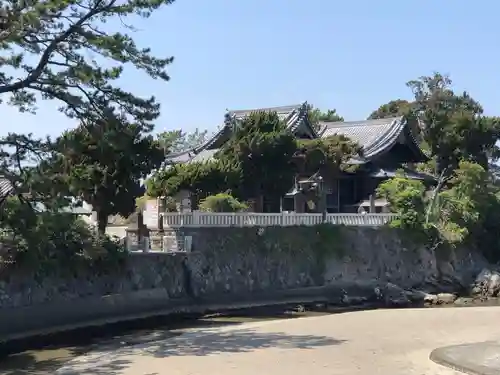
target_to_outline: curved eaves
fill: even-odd
[[[424,161],[428,160],[428,156],[423,152],[414,136],[408,126],[407,120],[403,117],[393,120],[388,130],[377,139],[368,147],[364,149],[364,159],[372,159],[379,156],[392,148],[397,142],[399,137],[403,131],[408,141],[408,146],[412,148],[414,152],[420,156],[420,161]]]
[[[405,133],[407,137],[411,140],[411,146],[414,150],[420,157],[422,162],[423,161],[429,161],[431,156],[427,154],[420,146],[420,142],[416,139],[411,127],[409,126],[408,125],[406,118],[405,121]],[[419,129],[421,130],[423,127],[420,120],[421,119],[417,119],[418,130]]]
[[[167,164],[180,163],[184,163],[189,161],[202,151],[209,147],[220,137],[221,137],[226,129],[227,125],[224,125],[221,129],[214,134],[209,140],[202,144],[191,149],[179,152],[166,155],[165,159],[165,163]]]
[[[406,122],[400,118],[398,119],[394,119],[386,132],[382,134],[367,148],[363,149],[364,158],[371,159],[383,153],[391,148],[397,141],[401,133],[406,126]]]

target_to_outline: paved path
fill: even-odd
[[[500,307],[386,310],[366,311],[306,318],[259,322],[208,329],[196,329],[171,339],[148,338],[149,342],[138,343],[115,349],[96,351],[73,360],[57,371],[56,375],[165,375],[263,375],[268,374],[305,375],[366,374],[443,375],[462,374],[428,360],[429,355],[434,348],[450,345],[500,339]]]
[[[500,342],[496,341],[465,344],[438,348],[431,352],[431,359],[438,363],[457,369],[469,374],[482,375],[496,375],[500,374]]]

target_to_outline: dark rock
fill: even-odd
[[[411,304],[411,300],[408,297],[405,290],[394,284],[390,283],[386,283],[381,289],[382,294],[385,305],[390,306],[407,306]]]
[[[476,277],[475,281],[471,287],[471,293],[473,296],[488,297],[495,297],[499,295],[500,289],[500,273],[496,271],[485,268]]]

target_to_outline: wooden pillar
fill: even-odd
[[[337,212],[339,213],[341,212],[341,208],[340,203],[341,203],[340,186],[340,178],[336,178],[336,187],[337,193],[336,191],[337,199],[336,197],[337,203]]]
[[[369,198],[370,205],[369,210],[370,213],[374,213],[376,212],[375,205],[375,195],[373,194],[371,194]]]
[[[303,194],[299,193],[294,195],[294,211],[297,213],[303,213],[304,211],[304,203]]]

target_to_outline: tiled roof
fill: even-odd
[[[322,132],[321,137],[324,138],[338,134],[344,135],[356,142],[361,146],[365,148],[370,146],[390,130],[394,122],[401,120],[400,116],[395,118],[388,118],[362,121],[340,122],[320,122],[320,126],[322,126]]]
[[[167,155],[168,164],[185,163],[190,162],[197,162],[210,160],[213,156],[219,149],[202,149],[200,150],[196,150],[184,152],[178,154],[172,155]]]
[[[343,122],[320,122],[319,136],[325,138],[337,134],[341,134],[355,141],[362,147],[364,157],[357,157],[350,161],[356,163],[363,163],[382,153],[394,144],[403,131],[407,131],[413,148],[424,161],[425,158],[407,125],[407,121],[402,117],[387,118],[361,121]],[[209,161],[226,138],[230,136],[232,121],[242,119],[254,111],[275,111],[281,119],[286,122],[291,130],[300,125],[307,114],[307,102],[299,105],[266,108],[247,110],[238,110],[228,111],[225,125],[206,143],[194,149],[180,153],[167,156],[165,165],[193,161]],[[312,130],[314,137],[319,135]]]
[[[230,117],[240,120],[251,114],[252,112],[256,112],[260,111],[265,112],[276,112],[278,116],[282,121],[286,121],[289,126],[297,120],[297,116],[300,112],[304,104],[293,105],[285,106],[264,108],[244,110],[230,110],[228,113]]]
[[[276,112],[278,116],[281,120],[285,122],[288,128],[293,131],[299,126],[307,115],[307,110],[308,106],[306,102],[300,104],[284,106],[263,108],[242,110],[230,110],[227,114],[227,118],[230,119],[240,120],[247,116],[253,112],[263,111],[264,112]],[[311,131],[314,132],[314,131],[311,127]]]
[[[343,135],[358,143],[362,147],[364,159],[368,159],[377,155],[387,149],[387,147],[392,146],[406,126],[406,121],[401,117],[387,118],[361,121],[343,122],[323,122],[319,124],[322,126],[321,135],[322,139],[336,134]]]
[[[307,101],[301,104],[285,106],[264,108],[241,110],[231,110],[226,113],[226,121],[223,127],[212,137],[205,144],[201,145],[194,149],[174,154],[167,155],[164,165],[179,163],[184,163],[194,161],[205,161],[211,159],[217,150],[219,141],[221,137],[225,138],[230,136],[232,127],[231,121],[237,121],[241,120],[253,112],[261,111],[268,112],[276,112],[280,119],[286,122],[289,129],[293,131],[299,126],[304,118],[307,114]]]
[[[192,151],[187,151],[178,153],[172,154],[170,154],[166,156],[166,161],[168,161],[169,162],[165,164],[170,164],[185,163],[191,160],[191,159],[197,154]]]
[[[9,180],[3,177],[0,177],[0,203],[10,194],[13,192],[13,187]]]
[[[196,162],[207,161],[213,158],[215,154],[219,149],[205,149],[207,150],[202,150],[193,157],[190,161],[191,162]]]

